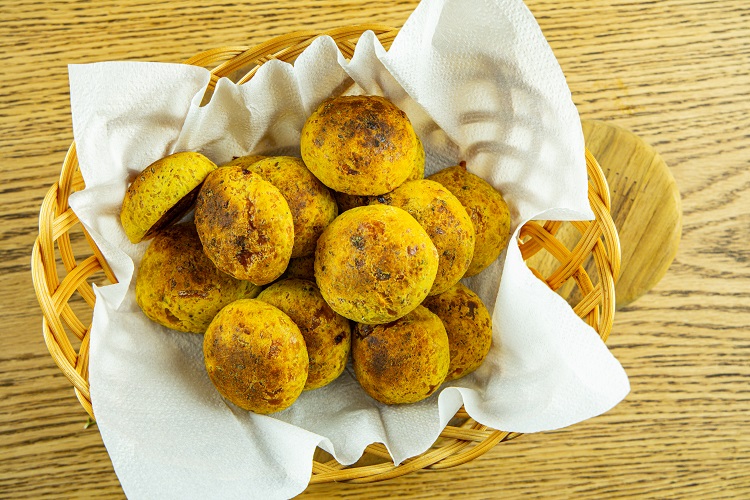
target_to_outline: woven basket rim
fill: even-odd
[[[33,283],[43,316],[43,336],[52,358],[74,387],[75,393],[86,412],[94,418],[88,384],[89,340],[90,325],[85,325],[73,312],[68,302],[76,291],[93,310],[95,298],[88,280],[95,273],[102,272],[111,284],[117,281],[103,255],[68,204],[70,194],[85,187],[78,165],[75,144],[73,142],[62,164],[59,180],[48,191],[40,207],[39,231],[32,250],[31,270]],[[605,342],[611,330],[614,313],[614,285],[618,276],[621,257],[618,237],[610,212],[611,207],[608,187],[603,171],[591,153],[585,150],[589,181],[589,200],[596,220],[570,222],[581,234],[581,241],[571,250],[555,238],[563,222],[557,221],[529,222],[522,228],[519,245],[525,261],[543,249],[562,262],[557,270],[546,278],[533,269],[534,274],[554,289],[571,278],[582,291],[583,297],[573,310],[594,328]],[[313,461],[313,471],[310,483],[341,481],[358,483],[385,480],[422,469],[442,469],[466,463],[485,453],[501,442],[515,438],[521,434],[495,430],[476,422],[461,408],[456,416],[460,423],[445,427],[437,444],[429,450],[398,465],[394,465],[385,446],[376,442],[367,447],[364,454],[392,461],[378,464],[344,467],[332,458]],[[210,91],[220,78],[250,67],[237,82],[243,83],[249,80],[263,63],[273,59],[292,61],[319,36],[331,36],[346,58],[352,56],[357,38],[367,30],[372,30],[384,45],[393,41],[398,30],[381,24],[364,24],[343,27],[327,31],[301,31],[275,37],[253,47],[241,46],[220,47],[202,52],[186,60],[184,63],[211,68]],[[74,229],[81,230],[92,254],[79,262],[73,251],[70,233]],[[599,279],[594,285],[583,265],[588,256],[593,256]],[[58,257],[65,268],[65,274],[61,279],[57,267]],[[74,348],[70,335],[81,341],[78,349]]]

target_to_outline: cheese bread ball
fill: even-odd
[[[301,393],[307,378],[308,363],[306,346],[299,329],[289,317],[278,309],[264,302],[254,299],[234,301],[219,312],[206,330],[203,344],[204,362],[210,379],[222,396],[239,407],[260,414],[267,414],[283,410],[291,405]]]
[[[419,306],[407,315],[392,323],[385,325],[356,325],[353,334],[353,366],[356,378],[365,391],[376,400],[386,404],[414,403],[423,399],[434,393],[444,380],[449,368],[449,344],[445,329],[439,318],[424,307]]]
[[[360,323],[371,324],[387,323],[403,316],[420,304],[432,287],[438,269],[438,253],[428,235],[415,219],[402,209],[384,205],[373,205],[352,209],[342,214],[328,226],[318,241],[314,265],[316,281],[325,300],[338,314]]]
[[[258,175],[238,166],[218,168],[206,178],[197,198],[195,213],[195,223],[205,252],[219,269],[239,279],[247,280],[259,285],[270,283],[283,273],[290,259],[294,240],[294,232],[292,216],[286,201],[278,189]]]
[[[248,170],[259,175],[279,189],[289,206],[294,224],[294,241],[291,257],[294,258],[314,254],[317,239],[324,229],[338,214],[338,209],[335,201],[328,188],[319,181],[308,169],[300,158],[285,156],[276,156],[262,159],[247,167]]]
[[[333,190],[355,195],[379,195],[392,190],[408,178],[423,151],[420,147],[419,141],[406,114],[386,99],[378,96],[341,96],[325,100],[304,124],[301,136],[301,154],[306,165],[322,182]]]
[[[218,270],[205,254],[193,223],[189,222],[175,225],[162,230],[152,240],[141,261],[138,272],[135,291],[137,303],[149,319],[169,328],[185,332],[203,333],[217,312],[227,304],[241,298],[254,298],[261,289],[248,281],[238,280]]]
[[[304,390],[310,390],[325,386],[337,378],[344,370],[349,354],[351,342],[351,330],[349,320],[335,313],[325,301],[314,282],[298,279],[289,279],[274,283],[261,292],[258,299],[274,306],[289,316],[299,328],[306,344],[309,361],[308,376]]]
[[[450,367],[445,381],[453,380],[464,376],[476,370],[482,363],[490,350],[492,338],[492,324],[490,315],[484,304],[476,294],[460,283],[439,295],[428,297],[422,304],[439,317],[444,325],[448,336],[450,349]]]
[[[485,181],[479,177],[467,171],[463,165],[457,165],[437,172],[427,178],[443,185],[459,200],[466,210],[474,226],[476,239],[473,258],[465,276],[474,276],[486,268],[497,258],[507,245],[510,235],[510,215],[508,206],[501,194]]]
[[[154,235],[158,230],[167,226],[181,217],[192,207],[201,184],[209,173],[217,168],[213,162],[198,152],[179,152],[157,160],[142,171],[128,187],[122,205],[120,215],[121,222],[127,236],[132,243],[137,243]]]
[[[429,295],[439,294],[451,287],[463,277],[470,265],[474,251],[475,239],[473,224],[466,211],[457,198],[439,183],[425,179],[406,182],[390,193],[376,197],[371,203],[379,203],[398,207],[408,212],[425,230],[438,251],[439,259],[438,271]]]

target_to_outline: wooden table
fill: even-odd
[[[499,446],[466,466],[438,472],[425,471],[390,481],[368,485],[335,484],[310,486],[305,497],[441,497],[492,498],[517,496],[595,498],[624,497],[750,498],[750,97],[750,4],[744,0],[685,1],[527,0],[564,71],[582,118],[606,120],[630,129],[655,146],[670,167],[683,196],[684,228],[680,250],[667,276],[650,293],[617,314],[609,345],[629,374],[633,390],[626,400],[607,414],[560,431],[529,435]],[[5,0],[0,28],[2,89],[0,93],[0,300],[3,324],[0,339],[0,497],[60,497],[123,496],[96,426],[84,429],[88,417],[47,352],[41,336],[41,316],[30,280],[29,265],[41,199],[56,177],[72,136],[66,64],[122,59],[177,62],[205,49],[229,44],[252,45],[288,31],[369,22],[400,26],[418,2],[409,0],[386,2],[308,0],[303,2],[254,0],[234,3],[211,0],[56,2],[49,0]]]

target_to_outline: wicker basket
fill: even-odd
[[[41,205],[38,236],[33,247],[31,270],[35,289],[43,314],[43,336],[52,358],[72,384],[82,407],[93,417],[88,378],[90,320],[95,300],[91,284],[96,281],[104,285],[116,281],[103,256],[68,204],[69,194],[85,187],[78,166],[75,144],[72,144],[63,163],[59,181],[50,188]],[[586,151],[589,180],[589,200],[596,217],[594,221],[565,223],[557,221],[531,222],[522,227],[519,243],[525,261],[535,256],[535,261],[553,263],[531,271],[554,290],[565,289],[575,312],[586,321],[606,340],[612,325],[615,307],[614,284],[619,272],[620,260],[619,240],[611,217],[609,192],[603,172],[591,154]],[[465,463],[483,454],[496,445],[520,435],[488,428],[474,421],[461,409],[445,429],[433,447],[421,455],[394,466],[386,449],[381,443],[368,446],[362,459],[354,465],[345,467],[320,450],[315,454],[311,483],[339,481],[372,482],[393,478],[419,469],[442,469]],[[210,90],[222,76],[232,76],[239,84],[248,81],[265,61],[276,59],[291,62],[319,35],[329,35],[335,40],[345,57],[352,57],[357,38],[366,30],[373,30],[386,48],[393,40],[398,30],[379,25],[357,25],[325,32],[303,31],[274,38],[253,48],[240,46],[219,48],[201,53],[187,60],[187,64],[202,66],[211,70]],[[566,244],[556,237],[560,228],[566,226]],[[570,245],[570,232],[576,232],[577,243]]]

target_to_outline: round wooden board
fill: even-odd
[[[616,302],[618,309],[637,299],[656,285],[666,273],[676,254],[682,230],[682,215],[680,194],[670,170],[657,152],[640,138],[628,130],[605,122],[584,120],[582,124],[586,145],[600,164],[607,178],[611,195],[611,213],[619,234],[622,253],[622,270],[616,286]]]
[[[655,150],[636,135],[620,127],[601,121],[582,121],[586,146],[602,167],[608,182],[611,196],[611,213],[619,235],[622,254],[621,272],[616,287],[616,307],[620,308],[632,302],[653,288],[666,273],[676,254],[681,234],[682,224],[681,199],[674,179],[666,164]],[[540,252],[528,261],[529,265],[540,272],[542,276],[549,276],[561,263],[547,252]],[[580,233],[570,225],[563,225],[555,236],[571,249],[580,238]],[[570,281],[559,288],[558,293],[575,305],[580,299]],[[585,266],[587,273],[596,281],[596,270],[590,258]]]

